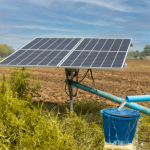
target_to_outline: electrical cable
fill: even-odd
[[[78,75],[79,71],[80,70],[76,71],[72,78],[72,79],[69,80],[70,83],[76,75],[76,82],[78,82]],[[66,90],[67,82],[65,86],[65,91],[68,96],[70,96],[67,92]],[[76,93],[73,95],[71,96],[76,97],[78,89],[77,87]],[[71,92],[72,94],[72,91]]]
[[[94,80],[92,73],[92,71],[93,70],[89,69],[91,73],[91,77],[93,81],[93,84],[96,90],[97,94],[98,95],[101,102],[104,107],[105,109],[106,107],[102,101],[97,91],[97,90]]]

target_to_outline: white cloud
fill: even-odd
[[[46,30],[60,31],[71,32],[83,32],[79,30],[73,30],[58,28],[51,28],[39,26],[29,26],[25,25],[27,26],[14,26],[14,28],[18,28],[27,29],[33,29]]]
[[[64,18],[69,20],[81,23],[93,25],[102,26],[110,26],[111,23],[106,22],[102,20],[100,21],[87,21],[79,19],[74,18],[69,16],[65,16]]]

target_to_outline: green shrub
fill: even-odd
[[[24,67],[23,68],[19,69],[21,68],[14,68],[9,70],[14,72],[11,72],[11,74],[9,82],[10,89],[13,93],[13,95],[16,91],[18,94],[18,98],[23,99],[21,98],[25,98],[28,94],[31,94],[32,97],[36,97],[36,96],[40,97],[41,95],[38,93],[36,92],[41,88],[41,84],[38,79],[40,78],[37,78],[33,76],[32,76],[30,72],[34,72],[30,69],[28,69]]]
[[[3,78],[2,82],[0,86],[0,91],[1,93],[5,93],[7,89],[6,83],[6,79],[4,71],[3,74]]]
[[[140,60],[143,60],[145,58],[141,57],[140,56]]]

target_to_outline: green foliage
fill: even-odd
[[[0,91],[1,93],[5,93],[7,89],[6,82],[5,73],[3,71],[3,79],[0,87]]]
[[[147,45],[144,47],[144,51],[146,49],[150,49],[150,45]]]
[[[143,57],[150,56],[150,49],[143,49],[145,50],[141,51],[141,56]]]
[[[140,57],[140,60],[143,60],[143,57]]]
[[[11,46],[6,45],[8,44],[0,44],[0,57],[6,57],[13,53],[14,51],[13,47]]]
[[[58,149],[58,150],[81,149],[85,149],[89,150],[94,149],[102,149],[104,141],[103,134],[102,124],[98,125],[93,122],[89,124],[85,119],[77,116],[75,112],[73,113],[73,117],[70,117],[69,109],[66,109],[64,116],[60,119],[58,115],[54,115],[55,109],[48,109],[42,104],[37,105],[36,103],[31,103],[31,95],[29,95],[27,101],[23,100],[18,100],[16,96],[16,98],[10,97],[11,93],[7,92],[5,95],[0,94],[0,131],[1,139],[0,148],[5,149],[17,150],[38,149],[53,150]],[[98,120],[101,120],[101,116],[99,112],[99,116]]]
[[[150,149],[150,141],[149,143],[150,139],[150,116],[143,114],[142,115],[142,116],[140,120],[139,129],[139,133],[138,133],[141,138],[141,141],[139,141],[139,145],[140,144],[144,141],[146,142],[144,142],[146,147],[148,148],[146,149]]]
[[[36,77],[32,76],[30,72],[34,72],[30,69],[28,69],[24,67],[20,68],[22,69],[18,68],[14,68],[9,70],[14,72],[11,72],[10,81],[9,80],[10,89],[13,93],[13,95],[16,91],[18,94],[18,98],[24,98],[29,94],[31,94],[32,97],[38,96],[38,97],[42,96],[36,92],[41,88],[41,84]]]

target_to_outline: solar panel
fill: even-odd
[[[130,45],[131,39],[95,39],[85,38],[73,52],[60,64],[60,68],[84,68],[103,69],[122,69],[127,53],[128,49]]]
[[[110,39],[90,38],[35,38],[30,42],[19,50],[9,56],[0,62],[0,66],[29,67],[48,67],[71,68],[86,68],[91,69],[89,68],[98,69],[122,69],[124,62],[126,58],[127,52],[130,45],[131,39]]]

